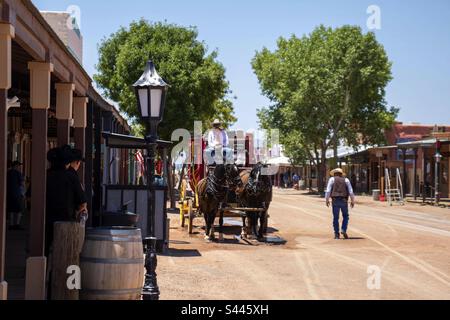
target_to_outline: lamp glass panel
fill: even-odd
[[[162,93],[162,89],[151,89],[151,117],[159,118],[160,116],[161,103]]]
[[[141,109],[141,113],[142,117],[147,117],[149,116],[148,107],[148,92],[147,88],[141,88],[143,89],[138,89],[140,104]]]

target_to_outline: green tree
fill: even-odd
[[[143,19],[136,22],[132,22],[128,28],[123,27],[99,44],[99,61],[97,65],[98,72],[94,78],[99,87],[103,89],[106,96],[119,103],[120,109],[130,117],[135,124],[139,123],[137,104],[132,85],[141,75],[148,60],[153,60],[160,75],[171,85],[167,98],[164,119],[160,126],[159,132],[161,137],[168,139],[174,129],[179,128],[193,129],[193,124],[195,120],[208,122],[217,117],[229,125],[235,121],[232,102],[230,96],[229,85],[225,78],[225,69],[217,60],[217,51],[208,54],[206,45],[197,39],[198,34],[195,28],[188,28],[160,22],[150,23]],[[138,124],[134,129],[140,131]]]
[[[287,144],[291,154],[303,154],[319,167],[319,191],[323,192],[326,174],[326,150],[342,140],[350,146],[380,144],[384,142],[384,130],[391,127],[398,113],[398,109],[387,107],[385,99],[385,88],[391,79],[391,64],[382,45],[378,43],[373,33],[362,34],[360,27],[346,26],[334,29],[319,26],[311,34],[299,38],[293,35],[288,39],[279,38],[276,51],[271,52],[266,47],[256,54],[252,62],[253,69],[259,80],[262,92],[271,100],[273,104],[260,110],[258,114],[263,128],[276,127],[280,129],[280,141]],[[293,138],[292,134],[299,135]]]

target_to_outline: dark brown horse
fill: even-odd
[[[205,223],[205,240],[212,240],[215,238],[214,233],[214,222],[221,205],[226,202],[226,199],[228,188],[235,188],[240,182],[238,168],[233,164],[224,165],[220,164],[215,167],[213,172],[209,174],[207,178],[201,180],[198,184],[196,190],[199,201],[199,212],[204,215]],[[220,217],[220,227],[222,230],[223,222],[223,214]]]
[[[259,239],[263,239],[265,233],[267,233],[266,227],[267,225],[268,210],[272,199],[272,184],[271,177],[265,173],[267,166],[259,163],[250,171],[245,171],[240,174],[242,185],[237,188],[237,195],[241,206],[249,208],[260,208],[265,210],[258,212],[247,211],[246,214],[251,233]],[[244,230],[246,227],[245,218],[243,218]],[[258,219],[260,225],[258,231]]]

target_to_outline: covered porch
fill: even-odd
[[[370,194],[374,190],[384,190],[385,186],[385,182],[386,168],[391,176],[395,175],[396,170],[398,169],[402,170],[403,163],[398,159],[396,146],[381,146],[379,147],[362,147],[358,150],[342,154],[339,155],[338,161],[341,167],[343,168],[351,182],[355,192],[361,194]]]
[[[406,155],[407,167],[406,171],[409,178],[409,187],[411,191],[411,195],[415,200],[428,201],[435,201],[436,197],[441,201],[450,202],[450,183],[449,178],[450,156],[450,133],[433,133],[433,137],[427,139],[411,142],[402,143],[398,144],[399,149]]]
[[[95,224],[96,214],[101,208],[103,157],[101,132],[105,131],[129,134],[130,129],[120,114],[93,89],[91,79],[79,62],[59,38],[32,3],[27,0],[2,0],[0,4],[0,176],[0,278],[0,300],[8,298],[8,281],[11,289],[15,294],[10,298],[40,300],[45,298],[47,258],[44,254],[44,236],[45,232],[47,151],[53,147],[69,144],[83,151],[86,161],[79,173],[88,197],[90,217],[88,225]],[[24,224],[25,230],[14,232],[8,230],[6,206],[6,198],[7,188],[6,179],[9,160],[23,162],[22,173],[25,177],[28,194]],[[127,161],[123,161],[124,166],[117,169],[117,178],[124,183],[128,181]],[[128,157],[118,153],[115,157]]]

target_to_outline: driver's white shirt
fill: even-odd
[[[227,147],[229,142],[228,140],[228,136],[224,130],[215,128],[211,130],[210,129],[208,136],[208,147],[213,148],[223,146],[223,147]]]

